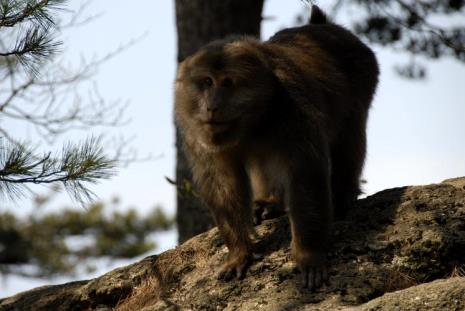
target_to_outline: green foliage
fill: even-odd
[[[114,211],[110,213],[106,212],[104,203],[99,202],[91,205],[86,209],[69,208],[41,215],[33,214],[22,220],[9,213],[0,214],[0,271],[4,273],[19,273],[31,276],[51,276],[59,274],[72,274],[77,266],[83,263],[87,259],[103,257],[118,258],[132,258],[154,249],[156,245],[147,239],[150,233],[162,230],[168,230],[172,228],[174,221],[172,217],[168,217],[159,207],[155,207],[146,217],[140,216],[134,208],[124,212]],[[32,264],[37,271],[25,273],[21,268],[21,264]],[[77,237],[80,243],[73,243]]]
[[[39,156],[34,154],[34,151],[29,148],[25,145],[4,144],[0,144],[0,196],[14,198],[22,195],[29,184],[47,184],[61,182],[70,195],[82,204],[92,199],[92,192],[86,187],[86,183],[94,183],[98,180],[102,179],[106,179],[113,175],[116,162],[106,157],[103,152],[98,140],[92,138],[79,145],[68,144],[63,149],[61,155],[54,157],[49,154]]]
[[[38,68],[42,62],[47,60],[57,52],[61,42],[54,39],[54,33],[57,29],[53,14],[57,9],[61,9],[65,0],[25,0],[21,1],[17,0],[1,0],[0,5],[0,29],[11,29],[15,33],[8,36],[16,38],[2,44],[3,48],[7,42],[7,49],[0,52],[0,56],[12,58],[10,64],[20,64],[32,74],[34,75],[38,74]]]
[[[177,194],[181,196],[198,198],[199,196],[197,192],[195,191],[194,186],[191,181],[185,178],[184,177],[183,182],[178,182],[170,178],[165,176],[166,181],[170,184],[176,187],[177,193]]]

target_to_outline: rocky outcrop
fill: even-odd
[[[312,294],[302,287],[302,283],[289,255],[289,225],[286,217],[263,221],[256,229],[258,236],[256,244],[260,254],[243,280],[227,282],[216,280],[216,275],[219,265],[226,255],[226,250],[216,228],[193,238],[177,248],[155,256],[150,256],[135,264],[117,269],[93,280],[37,288],[0,301],[0,310],[235,310],[465,310],[465,212],[465,178],[446,180],[440,184],[396,188],[383,191],[359,201],[356,208],[350,212],[346,220],[335,223],[333,248],[329,256],[329,282]]]

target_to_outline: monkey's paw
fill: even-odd
[[[242,279],[244,278],[248,268],[252,262],[252,256],[248,254],[244,254],[232,255],[230,254],[229,258],[223,265],[218,275],[218,279],[228,281],[235,278],[238,279]]]
[[[299,253],[294,255],[298,267],[302,274],[303,280],[303,287],[308,289],[309,291],[313,291],[321,286],[328,281],[328,277],[326,261],[326,253],[321,251],[300,251]]]

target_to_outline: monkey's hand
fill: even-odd
[[[223,265],[218,275],[218,279],[228,281],[234,278],[243,279],[245,275],[248,268],[252,262],[253,257],[252,254],[246,251],[236,251],[229,254],[227,261]]]
[[[301,272],[303,276],[303,280],[304,288],[307,288],[311,291],[313,291],[321,286],[322,284],[327,282],[328,278],[327,268],[326,261],[326,251],[305,250],[301,248],[299,249],[293,249],[292,252],[296,261],[297,265]]]

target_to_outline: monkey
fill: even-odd
[[[236,36],[211,42],[179,64],[175,84],[175,122],[180,132],[183,147],[193,173],[193,178],[200,196],[209,207],[229,252],[218,276],[221,280],[242,279],[254,258],[251,235],[254,231],[251,207],[253,203],[283,205],[289,217],[291,232],[291,254],[303,276],[304,286],[312,291],[328,281],[327,256],[330,245],[331,228],[334,218],[345,213],[354,203],[360,193],[360,178],[364,164],[366,151],[366,127],[369,109],[377,86],[379,71],[375,53],[351,32],[331,22],[317,6],[313,6],[309,22],[302,26],[281,30],[266,41],[244,36]]]

